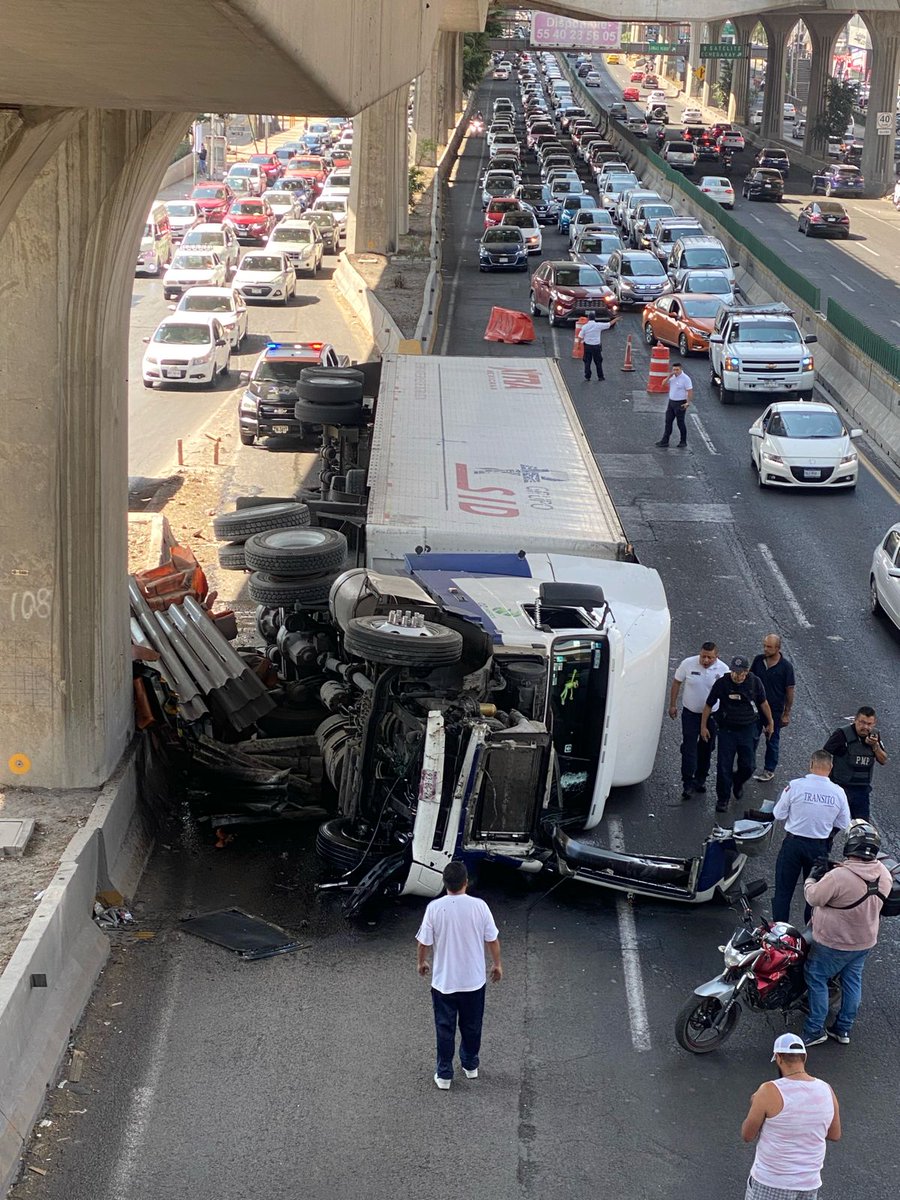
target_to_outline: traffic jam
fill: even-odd
[[[248,306],[288,306],[302,299],[304,281],[318,278],[327,256],[338,256],[345,244],[352,150],[352,123],[343,117],[308,122],[304,134],[270,152],[257,152],[231,163],[222,179],[199,178],[187,197],[155,201],[147,218],[136,265],[138,274],[158,279],[171,312],[145,340],[141,372],[146,389],[211,388],[230,373],[232,354],[240,353],[248,331]],[[303,361],[327,363],[331,350],[322,343],[308,343]],[[266,433],[289,433],[295,430],[276,422]]]

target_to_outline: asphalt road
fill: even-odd
[[[746,1014],[726,1048],[702,1059],[686,1055],[673,1042],[673,1017],[696,983],[714,974],[735,918],[720,904],[691,910],[638,901],[618,907],[601,890],[485,872],[478,884],[499,922],[506,975],[489,993],[481,1078],[439,1093],[433,1084],[432,1029],[427,987],[415,974],[414,938],[422,903],[396,904],[370,930],[352,930],[311,890],[319,872],[307,835],[290,831],[244,835],[217,852],[185,826],[163,837],[148,869],[136,913],[147,942],[122,934],[75,1041],[89,1056],[81,1085],[52,1090],[49,1120],[31,1157],[48,1175],[25,1174],[13,1200],[247,1200],[301,1194],[332,1200],[412,1200],[426,1194],[448,1200],[588,1200],[609,1194],[632,1200],[712,1200],[741,1195],[753,1154],[738,1138],[751,1091],[773,1072],[768,1060],[781,1021]],[[687,452],[654,450],[662,416],[644,393],[648,361],[635,315],[626,315],[606,343],[607,384],[585,383],[570,355],[571,333],[539,321],[533,346],[498,346],[481,340],[492,303],[526,310],[527,278],[479,275],[474,246],[483,219],[474,190],[483,146],[470,140],[465,147],[446,215],[446,353],[522,357],[558,355],[591,442],[641,559],[662,573],[673,615],[672,665],[712,635],[727,654],[756,652],[766,631],[779,629],[798,672],[798,697],[776,784],[747,788],[752,804],[804,769],[808,752],[861,701],[877,706],[889,752],[898,744],[897,687],[900,638],[866,612],[867,571],[873,544],[897,514],[896,500],[864,471],[856,496],[784,495],[758,491],[749,468],[747,430],[758,408],[718,406],[701,359],[689,361],[698,406]],[[892,923],[867,966],[864,1005],[851,1048],[827,1044],[812,1050],[811,1068],[834,1084],[843,1104],[845,1139],[828,1151],[826,1195],[882,1200],[900,1165],[892,1100],[897,1056],[898,922]],[[613,795],[610,806],[629,849],[690,854],[712,825],[712,798],[680,802],[676,727],[666,719],[657,767],[649,783]],[[179,917],[234,904],[298,932],[306,949],[274,960],[247,964],[178,930]],[[898,845],[896,756],[877,776],[875,812],[890,845]],[[635,334],[636,373],[619,372],[627,332]],[[511,86],[486,84],[478,103],[484,109]],[[773,853],[747,872],[772,880]],[[635,1000],[635,968],[643,981],[646,1023]],[[545,254],[555,254],[563,239],[548,230]]]
[[[784,202],[776,203],[742,200],[739,188],[756,155],[750,148],[744,154],[735,156],[730,174],[737,198],[732,216],[819,288],[823,312],[830,296],[893,344],[900,340],[900,215],[888,200],[840,198],[851,219],[851,237],[846,241],[805,236],[797,232],[797,213],[812,197],[810,174],[793,164],[786,182]],[[604,81],[603,86],[585,90],[604,107],[621,99],[623,85],[627,87],[632,69],[606,65],[605,56],[594,55],[595,63]],[[679,133],[681,127],[675,119],[686,106],[683,98],[673,99],[671,81],[666,80],[670,118],[669,136]],[[698,163],[694,177],[695,182],[703,174],[719,174],[716,163]],[[629,113],[642,116],[645,105],[628,104]],[[794,144],[788,135],[790,125],[785,122],[785,140],[788,146]]]

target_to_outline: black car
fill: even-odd
[[[558,218],[559,208],[558,203],[552,200],[549,187],[544,184],[534,183],[536,184],[522,184],[515,189],[514,196],[530,207],[534,212],[540,225],[556,224]]]
[[[748,173],[742,185],[742,196],[749,200],[782,200],[784,193],[784,182],[780,171],[772,168],[754,167]]]
[[[626,105],[621,102],[615,102],[610,106],[609,115],[611,119],[625,121],[628,116],[628,111]]]
[[[843,205],[836,201],[826,199],[824,200],[812,200],[801,209],[798,215],[798,232],[804,233],[807,237],[816,235],[837,237],[848,240],[850,234],[850,220]]]
[[[759,152],[755,160],[755,166],[775,169],[780,172],[783,181],[787,178],[791,164],[786,150],[778,147],[763,147]]]

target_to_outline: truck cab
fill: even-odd
[[[728,304],[720,308],[710,340],[710,361],[712,378],[718,383],[721,404],[733,404],[742,392],[760,395],[767,400],[776,395],[811,401],[815,380],[814,357],[807,347],[818,340],[815,335],[803,335],[790,308],[781,302],[769,305],[744,307]]]

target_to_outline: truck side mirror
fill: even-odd
[[[807,335],[804,340],[806,344],[812,344],[818,341],[817,335],[813,334],[811,335]]]
[[[719,345],[723,344],[723,338],[721,334],[712,334],[708,339],[710,344],[715,344]]]

